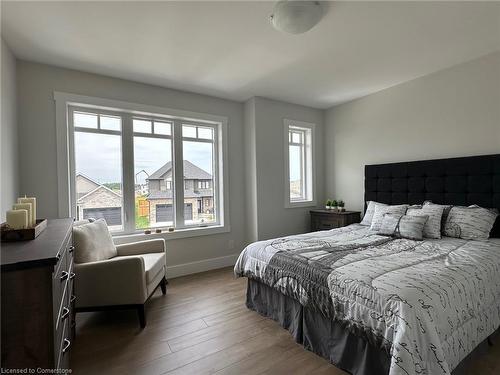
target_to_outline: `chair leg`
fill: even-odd
[[[139,321],[141,328],[145,328],[146,324],[145,307],[145,305],[143,304],[141,305],[137,305],[137,310]]]
[[[166,287],[168,283],[168,282],[165,277],[161,280],[160,284],[161,290],[163,295],[166,295]]]

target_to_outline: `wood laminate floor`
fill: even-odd
[[[275,322],[245,308],[246,279],[234,279],[231,268],[217,270],[170,280],[166,297],[158,289],[146,305],[147,327],[140,331],[135,311],[83,313],[77,315],[77,334],[71,358],[71,365],[74,374],[292,374],[344,375],[348,373],[336,368],[323,358],[303,349],[301,345],[295,343],[290,334]],[[500,374],[500,339],[498,335],[492,339],[497,344],[492,347],[486,347],[473,358],[467,361],[467,373],[483,375]]]

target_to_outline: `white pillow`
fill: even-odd
[[[394,205],[390,206],[384,205],[376,205],[375,210],[370,228],[370,230],[379,231],[381,227],[384,215],[387,214],[405,215],[408,205],[404,204],[405,205]]]
[[[94,222],[83,224],[73,227],[73,239],[75,263],[84,263],[105,260],[109,259],[117,255],[117,251],[110,234],[106,223],[104,219],[99,219]]]
[[[364,215],[363,219],[360,224],[363,225],[371,226],[373,217],[375,210],[375,206],[380,206],[384,207],[389,205],[386,204],[373,201],[368,201],[367,208]]]
[[[441,230],[443,236],[445,231],[445,226],[447,219],[449,213],[453,205],[442,205],[436,204],[431,201],[424,201],[423,207],[424,205],[424,207],[428,205],[435,206],[442,206],[444,210],[443,211],[441,223]]]
[[[476,205],[471,205],[473,206],[465,207],[455,206],[451,208],[445,226],[445,234],[446,236],[472,240],[485,240],[489,238],[489,234],[494,224],[498,214],[488,209],[480,207]]]
[[[445,206],[441,205],[426,204],[422,207],[418,208],[414,207],[409,207],[406,214],[410,216],[428,216],[428,219],[425,223],[423,233],[424,237],[436,239],[441,239],[441,222]]]
[[[427,221],[428,217],[424,215],[420,216],[385,214],[382,221],[381,228],[377,234],[393,236],[400,238],[405,238],[413,240],[422,240],[426,221]]]

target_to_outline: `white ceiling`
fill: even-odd
[[[2,35],[18,58],[242,101],[256,95],[322,108],[360,97],[500,49],[500,3],[426,2],[341,2],[325,4],[327,14],[316,27],[303,35],[287,35],[274,30],[267,21],[273,6],[273,2],[136,2],[2,2]]]

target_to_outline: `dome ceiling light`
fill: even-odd
[[[299,34],[304,33],[313,28],[321,19],[323,13],[321,4],[317,1],[297,1],[281,0],[275,4],[273,13],[270,17],[270,21],[274,28],[280,31],[295,34]]]

